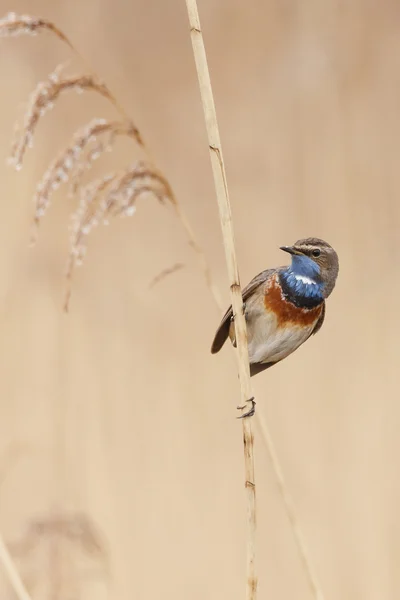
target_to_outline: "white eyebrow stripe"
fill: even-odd
[[[316,285],[316,282],[308,277],[303,275],[295,274],[294,276],[297,281],[300,281],[305,284],[309,284]]]

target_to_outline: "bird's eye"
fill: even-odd
[[[321,253],[320,249],[314,249],[312,252],[313,257],[319,257]]]

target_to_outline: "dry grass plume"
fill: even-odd
[[[0,22],[0,37],[24,35],[35,35],[46,31],[53,34],[70,48],[83,64],[85,72],[73,75],[65,74],[59,65],[46,79],[38,83],[29,100],[22,125],[17,130],[9,161],[17,170],[21,170],[26,152],[32,146],[37,125],[44,115],[56,105],[60,95],[70,91],[80,93],[93,92],[106,98],[114,107],[119,115],[119,120],[94,119],[81,129],[73,133],[70,144],[53,160],[38,184],[34,197],[35,208],[32,241],[36,240],[39,222],[46,212],[54,192],[63,184],[69,184],[70,195],[79,197],[79,206],[72,216],[72,235],[67,267],[67,286],[64,307],[68,311],[71,289],[71,280],[75,266],[81,264],[86,250],[86,238],[94,226],[108,221],[110,217],[125,215],[130,216],[135,213],[137,198],[145,196],[153,197],[172,206],[186,233],[189,243],[198,255],[207,284],[218,306],[222,306],[218,292],[212,281],[211,274],[203,249],[197,241],[193,230],[176,198],[167,180],[155,166],[139,130],[107,86],[93,71],[67,37],[56,25],[47,20],[29,15],[19,15],[9,12]],[[107,174],[99,180],[83,184],[83,176],[90,168],[93,162],[105,152],[112,150],[116,137],[127,137],[149,157],[144,161],[121,167],[118,173]],[[171,273],[176,270],[165,269]]]

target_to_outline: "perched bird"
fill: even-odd
[[[262,271],[242,291],[247,329],[250,369],[251,376],[255,375],[277,363],[288,356],[321,328],[325,317],[325,301],[334,288],[339,268],[338,256],[334,249],[326,242],[317,238],[300,239],[292,246],[282,246],[280,249],[291,254],[291,265]],[[236,346],[232,306],[226,312],[216,333],[211,348],[211,353],[217,353],[222,347],[229,336],[234,346]]]

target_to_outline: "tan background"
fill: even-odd
[[[63,276],[68,246],[67,226],[71,200],[58,193],[43,224],[37,247],[28,249],[33,190],[50,159],[91,116],[114,116],[104,101],[89,94],[65,96],[41,124],[21,174],[1,165],[0,276],[0,525],[34,598],[69,599],[85,598],[206,600],[243,599],[245,574],[245,518],[241,427],[235,417],[238,389],[233,352],[229,347],[213,358],[208,348],[220,317],[180,225],[170,208],[144,201],[133,219],[120,220],[92,234],[86,263],[77,273],[69,317],[62,313]],[[342,268],[322,331],[290,359],[253,380],[260,412],[268,420],[326,600],[394,600],[400,596],[400,462],[398,389],[400,177],[400,14],[398,2],[270,0],[201,0],[200,8],[214,86],[235,220],[236,238],[243,285],[260,270],[286,260],[277,247],[308,235],[324,237],[338,249]],[[56,20],[107,82],[139,126],[160,167],[165,171],[203,246],[224,299],[229,298],[224,258],[184,0],[0,1],[1,11],[29,12]],[[259,598],[310,600],[310,594],[260,435],[256,432]],[[0,40],[1,110],[0,117],[0,164],[4,166],[15,121],[35,84],[70,54],[59,42],[47,36]],[[132,160],[132,146],[121,143],[114,156],[105,157],[95,171]],[[152,278],[178,261],[186,266],[150,290]],[[82,514],[98,533],[100,547],[92,547]],[[13,597],[2,582],[1,597]]]

